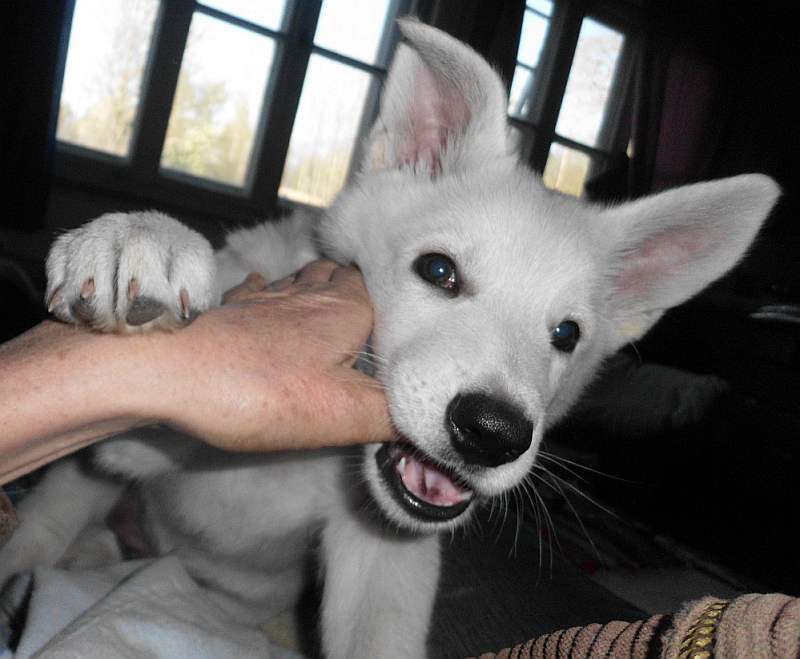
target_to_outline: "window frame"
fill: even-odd
[[[127,159],[56,140],[53,174],[56,180],[70,185],[140,199],[147,204],[159,204],[207,216],[216,216],[234,222],[248,221],[303,204],[278,196],[278,192],[310,56],[315,53],[373,75],[361,120],[361,135],[365,134],[377,114],[379,94],[387,72],[389,57],[400,37],[396,26],[384,29],[376,65],[367,64],[313,44],[323,0],[288,0],[281,28],[278,32],[192,0],[161,0],[142,82],[142,91]],[[553,141],[588,155],[591,161],[589,177],[617,153],[624,152],[629,140],[634,66],[643,14],[635,7],[607,0],[556,0],[538,66],[531,115],[535,120],[508,116],[509,123],[522,131],[521,158],[542,175]],[[191,22],[195,11],[275,39],[275,54],[254,139],[248,176],[242,188],[172,170],[161,170],[160,160]],[[596,146],[589,146],[558,135],[555,130],[583,18],[592,18],[626,35]],[[59,101],[75,3],[70,0],[65,20],[55,101]],[[425,7],[425,0],[390,0],[387,19]],[[364,142],[357,140],[351,161],[351,170],[359,164]],[[515,27],[518,40],[521,23]]]
[[[637,8],[600,0],[555,0],[549,28],[543,45],[535,83],[531,93],[532,107],[527,119],[508,115],[509,124],[522,132],[521,156],[540,176],[544,171],[552,144],[556,143],[588,155],[591,163],[587,176],[587,180],[606,165],[616,155],[626,151],[631,131],[632,100],[636,57],[640,44],[643,18]],[[560,135],[555,130],[584,18],[593,19],[623,34],[624,40],[617,64],[596,146],[590,146]]]
[[[389,57],[399,39],[399,30],[390,24],[394,17],[413,8],[414,0],[390,0],[376,64],[368,64],[313,44],[323,0],[288,0],[280,30],[276,31],[201,4],[196,0],[162,0],[155,21],[150,49],[142,80],[141,95],[132,133],[128,156],[123,158],[56,139],[54,177],[70,184],[144,199],[148,203],[163,204],[206,215],[216,215],[235,222],[273,214],[278,208],[303,206],[277,195],[310,56],[314,53],[371,74],[372,79],[361,120],[362,133],[377,114],[379,92],[387,72]],[[195,11],[275,40],[275,52],[254,137],[248,176],[242,187],[232,185],[161,167],[160,160],[192,19]],[[76,0],[71,0],[67,11],[60,63],[63,70]],[[361,146],[357,142],[351,162],[351,169],[358,161]],[[54,98],[59,103],[63,84],[62,75]]]

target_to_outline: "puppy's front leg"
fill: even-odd
[[[323,534],[323,557],[325,573],[322,612],[323,649],[328,659],[371,659],[377,657],[391,657],[395,659],[419,659],[426,656],[426,643],[433,604],[439,578],[440,556],[438,537],[434,535],[411,537],[398,536],[391,530],[376,529],[367,522],[349,516],[344,519],[329,522]]]
[[[88,473],[81,466],[78,458],[73,456],[60,461],[49,468],[41,481],[20,504],[17,511],[20,519],[20,526],[0,551],[0,587],[15,573],[40,565],[56,565],[69,547],[89,524],[102,522],[116,502],[125,485],[99,475]]]

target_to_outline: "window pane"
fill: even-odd
[[[517,57],[518,63],[512,81],[508,111],[510,115],[526,119],[530,113],[536,79],[536,73],[544,43],[546,39],[549,26],[549,20],[526,8],[523,20]]]
[[[523,23],[520,35],[520,40],[517,57],[517,61],[535,68],[538,64],[544,42],[546,37],[549,24],[549,20],[537,14],[530,10],[526,10],[524,14]]]
[[[202,0],[201,4],[218,10],[258,25],[277,31],[281,29],[287,0]]]
[[[367,3],[363,0],[324,0],[317,26],[314,40],[316,45],[370,64],[384,64],[377,61],[384,29],[387,24],[387,14],[390,4],[389,0],[371,0]]]
[[[295,121],[279,192],[281,196],[303,203],[324,206],[331,202],[346,180],[355,144],[360,131],[365,101],[374,76],[312,53]]]
[[[623,34],[586,17],[583,21],[570,74],[555,131],[560,135],[591,146],[595,145],[601,128],[617,64],[624,40]]]
[[[128,155],[140,96],[143,76],[159,4],[158,0],[77,0],[72,23],[58,117],[57,138],[80,146],[123,157]]]
[[[591,158],[583,152],[569,148],[557,143],[552,143],[543,175],[543,179],[546,186],[564,193],[580,197],[583,192],[585,182],[591,162]]]
[[[242,187],[246,179],[257,125],[260,117],[264,94],[274,54],[274,40],[199,13],[194,13],[181,68],[161,159],[162,167]]]

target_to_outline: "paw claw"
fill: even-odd
[[[48,313],[53,313],[54,309],[58,306],[63,303],[63,297],[61,291],[62,285],[56,287],[47,302],[47,307]]]
[[[84,282],[81,288],[80,293],[80,298],[85,301],[89,300],[94,294],[95,290],[95,283],[94,278],[87,278]]]
[[[130,306],[126,316],[126,322],[132,326],[138,326],[143,325],[159,317],[164,313],[166,309],[165,305],[155,299],[144,297],[136,297]]]
[[[139,297],[141,290],[139,282],[136,278],[131,278],[128,285],[127,295],[129,301],[132,301]]]
[[[183,318],[188,320],[191,315],[190,301],[190,297],[188,292],[185,288],[181,288],[179,296],[180,304],[181,314]]]

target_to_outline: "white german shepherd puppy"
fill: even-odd
[[[240,617],[259,622],[292,604],[302,589],[302,567],[309,551],[318,550],[324,581],[321,625],[324,651],[328,658],[423,658],[439,571],[438,532],[464,524],[478,504],[516,487],[531,469],[544,430],[564,414],[604,360],[622,345],[642,336],[668,308],[681,303],[729,270],[749,247],[780,191],[766,176],[750,175],[692,185],[610,208],[593,205],[549,191],[508,149],[505,87],[490,66],[466,45],[412,20],[401,23],[406,42],[396,52],[360,173],[317,222],[318,243],[313,241],[302,217],[233,233],[216,254],[204,238],[171,218],[152,212],[105,215],[57,239],[47,260],[49,298],[57,318],[111,332],[175,324],[220,302],[220,291],[258,270],[269,279],[281,278],[316,257],[318,244],[329,257],[361,268],[376,312],[372,347],[399,441],[360,448],[258,456],[227,454],[163,429],[129,433],[95,448],[96,466],[139,482],[149,540],[159,552],[173,552],[217,601]],[[85,526],[105,516],[121,488],[114,480],[84,476],[69,459],[56,465],[20,509],[22,525],[0,556],[0,573],[7,574],[36,562],[56,563]]]

